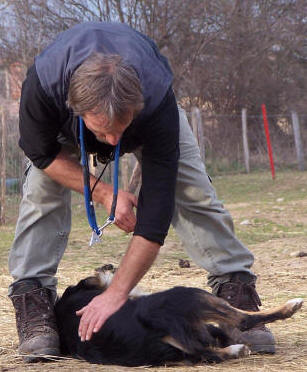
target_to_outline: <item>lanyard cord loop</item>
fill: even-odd
[[[115,221],[115,212],[117,203],[118,189],[118,182],[119,166],[120,146],[120,141],[119,141],[115,149],[115,161],[113,175],[114,186],[113,187],[113,197],[110,215],[109,218],[110,220]]]
[[[105,223],[100,229],[97,224],[94,206],[92,199],[92,192],[90,188],[90,180],[88,160],[88,156],[86,150],[84,134],[84,123],[81,117],[79,117],[79,133],[81,156],[81,163],[83,171],[84,189],[84,198],[87,217],[90,226],[93,231],[93,235],[95,233],[97,237],[101,236],[104,228],[110,224],[115,222],[115,213],[117,201],[118,191],[118,182],[119,164],[120,146],[120,142],[116,145],[115,152],[115,163],[113,175],[114,182],[113,191],[113,198],[110,215]]]

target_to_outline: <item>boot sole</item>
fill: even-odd
[[[24,362],[29,363],[33,363],[43,361],[48,361],[54,360],[61,355],[58,349],[54,349],[47,348],[49,349],[45,349],[39,350],[32,354],[21,354]]]
[[[275,354],[276,350],[275,345],[271,344],[262,345],[258,345],[252,344],[254,345],[249,345],[249,347],[251,351],[252,354]]]

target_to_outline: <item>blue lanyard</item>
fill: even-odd
[[[92,236],[90,241],[90,245],[100,241],[99,237],[103,234],[104,228],[111,224],[115,223],[115,213],[117,201],[118,191],[118,182],[119,164],[120,146],[120,142],[116,145],[115,152],[115,163],[113,175],[114,182],[113,191],[113,198],[110,215],[104,224],[100,227],[98,227],[96,220],[95,210],[90,187],[90,181],[88,159],[88,155],[87,155],[84,137],[84,123],[81,117],[79,117],[79,134],[81,154],[81,164],[83,169],[84,191],[84,198],[87,217],[90,226],[93,231]]]

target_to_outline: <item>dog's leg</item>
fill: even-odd
[[[218,348],[212,349],[212,352],[216,354],[221,360],[234,359],[249,356],[251,352],[250,351],[250,350],[246,345],[242,344],[234,344],[236,345],[231,345],[227,347],[223,348]]]
[[[250,349],[246,345],[242,344],[234,344],[236,345],[231,345],[227,347],[222,348],[214,347],[205,347],[203,352],[198,352],[195,356],[195,353],[192,357],[196,358],[197,355],[199,355],[200,361],[211,362],[220,362],[228,359],[232,359],[244,357],[250,355]],[[188,350],[181,344],[177,340],[170,336],[165,336],[162,341],[180,350],[186,354],[187,361],[190,356],[190,351]]]
[[[202,303],[202,313],[201,322],[206,322],[211,321],[216,322],[222,326],[226,325],[232,327],[230,328],[236,327],[242,330],[249,329],[260,323],[269,323],[277,320],[289,318],[298,310],[302,307],[303,299],[299,298],[290,300],[283,305],[273,309],[256,312],[249,312],[232,307],[228,302],[224,300],[211,295],[206,292],[200,292],[200,300]]]
[[[298,298],[287,301],[284,305],[272,309],[256,312],[245,312],[239,311],[243,313],[243,318],[240,323],[239,326],[240,329],[243,330],[249,329],[260,323],[270,323],[275,321],[285,319],[290,317],[303,306],[303,299]]]

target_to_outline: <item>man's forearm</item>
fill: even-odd
[[[80,193],[83,193],[84,186],[82,168],[77,159],[69,153],[62,149],[55,159],[44,171],[48,176],[57,182],[64,186]],[[93,195],[93,199],[98,202],[105,204],[106,197],[112,197],[112,189],[110,185],[100,182],[97,185],[97,186]],[[92,188],[96,181],[95,177],[91,175],[90,178],[90,184]]]
[[[148,240],[140,236],[133,236],[130,243],[127,251],[108,289],[111,292],[120,297],[127,297],[130,291],[134,288],[149,269],[157,256],[160,246],[159,244]]]
[[[127,296],[130,291],[140,280],[148,270],[154,261],[159,251],[160,246],[159,244],[148,240],[140,236],[134,236],[131,240],[128,249],[114,278],[110,286],[109,290],[123,297]],[[44,171],[54,180],[62,185],[81,193],[83,193],[83,179],[82,168],[77,160],[63,149],[55,159]],[[99,182],[96,187],[93,199],[105,205],[105,198],[112,196],[112,189],[110,185]],[[90,182],[92,187],[97,179],[91,175]]]

